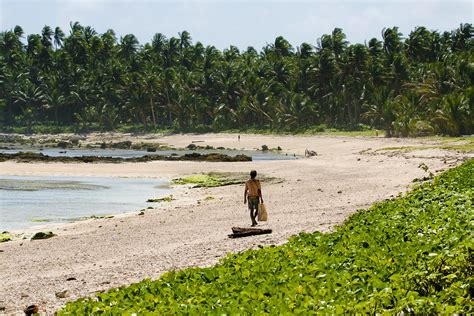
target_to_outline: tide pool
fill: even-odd
[[[11,176],[0,176],[0,231],[7,231],[27,228],[42,224],[71,222],[95,215],[100,216],[137,211],[152,205],[156,207],[157,203],[146,203],[147,199],[168,195],[172,191],[166,187],[167,182],[155,179],[106,177],[40,176],[29,177]]]

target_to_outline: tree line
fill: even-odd
[[[221,50],[193,41],[186,30],[168,39],[161,33],[155,34],[149,43],[141,45],[132,33],[118,39],[113,29],[99,35],[92,27],[71,22],[68,36],[59,28],[44,27],[40,34],[25,35],[20,26],[0,33],[0,123],[4,126],[24,126],[30,131],[35,124],[54,126],[72,126],[81,131],[96,129],[113,130],[121,126],[132,126],[147,131],[171,128],[178,131],[244,129],[261,129],[279,131],[299,131],[324,126],[345,129],[370,128],[384,129],[387,136],[414,136],[430,134],[461,135],[474,133],[474,27],[466,22],[453,31],[432,31],[423,26],[417,27],[404,38],[397,27],[383,28],[380,39],[374,38],[363,44],[350,44],[342,30],[336,27],[331,34],[324,34],[314,44],[304,43],[295,48],[281,35],[259,51],[252,47],[242,50],[234,46]]]

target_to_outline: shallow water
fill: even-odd
[[[146,199],[155,198],[169,194],[171,190],[166,187],[166,181],[154,179],[99,177],[59,177],[54,176],[34,177],[0,176],[0,231],[18,230],[44,224],[70,222],[95,215],[99,216],[136,211],[151,206],[160,205],[156,203],[147,203]]]
[[[251,156],[253,160],[289,160],[298,159],[300,156],[281,154],[276,152],[268,151],[267,152],[246,150],[216,150],[218,149],[210,150],[159,150],[155,152],[147,152],[143,150],[111,149],[71,149],[49,148],[40,149],[33,147],[16,148],[8,149],[0,149],[0,153],[17,153],[23,151],[38,153],[54,157],[71,157],[92,156],[109,157],[124,158],[141,157],[147,155],[182,155],[190,153],[198,153],[202,154],[217,153],[225,154],[231,156],[235,156],[241,154]]]

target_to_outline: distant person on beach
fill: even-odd
[[[240,135],[238,135],[238,140],[240,143]]]
[[[246,181],[245,185],[244,198],[244,204],[248,202],[248,206],[250,213],[250,217],[252,222],[252,226],[256,226],[257,224],[256,218],[258,214],[258,208],[259,202],[263,203],[263,200],[261,188],[260,181],[256,179],[257,173],[254,169],[250,173],[250,179]]]

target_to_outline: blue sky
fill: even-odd
[[[26,33],[40,33],[44,24],[53,27],[60,26],[67,35],[70,29],[69,22],[78,20],[83,26],[90,25],[101,34],[111,27],[119,37],[131,33],[137,36],[141,44],[149,42],[154,34],[160,32],[168,37],[177,36],[179,32],[186,30],[191,33],[193,42],[199,41],[206,45],[215,45],[219,50],[234,45],[242,49],[252,46],[259,50],[266,44],[274,41],[277,36],[283,36],[295,47],[305,42],[315,45],[322,34],[329,33],[336,27],[341,27],[351,43],[361,43],[373,37],[381,38],[380,34],[383,27],[399,26],[401,32],[406,35],[417,26],[422,25],[432,30],[442,31],[455,29],[462,23],[474,23],[474,0],[420,0],[416,1],[404,0],[393,1],[389,0],[378,1],[354,0],[275,1],[269,0],[204,0],[200,1],[140,0],[131,1],[115,0],[0,0],[0,30],[12,29],[16,25],[21,25]]]

